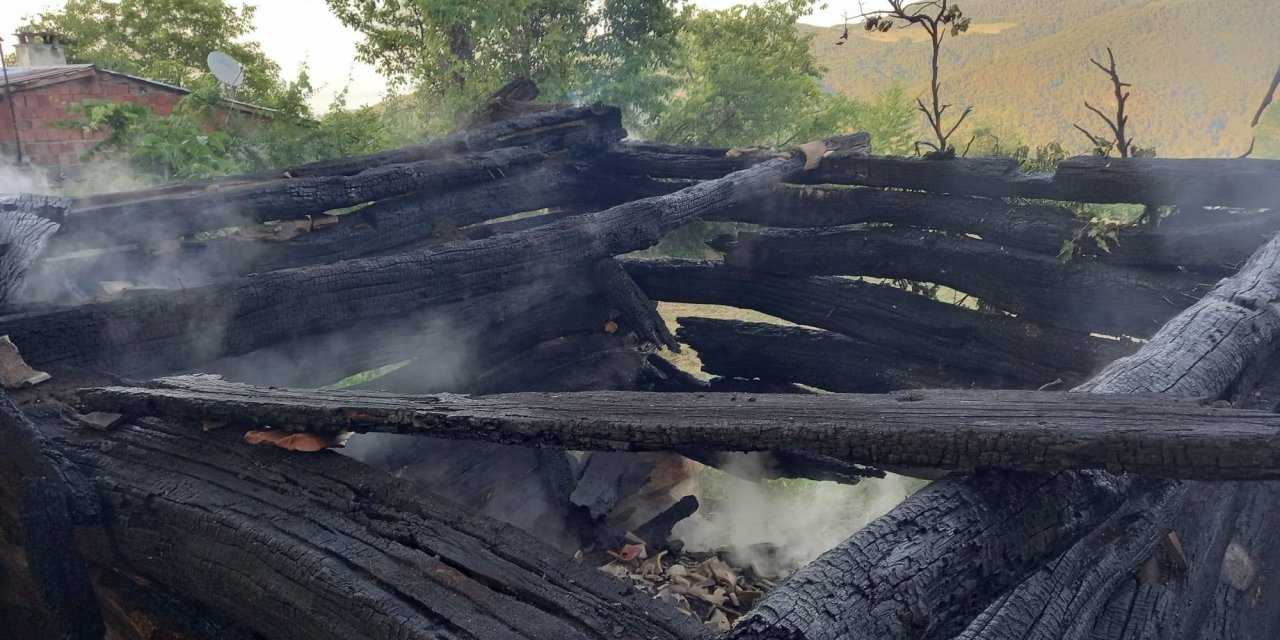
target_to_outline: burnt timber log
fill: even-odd
[[[1143,337],[1154,333],[1165,321],[1197,300],[1202,280],[1191,274],[1137,270],[1080,260],[1063,262],[1056,257],[1028,252],[969,237],[908,229],[877,228],[873,229],[836,228],[820,230],[772,230],[738,233],[735,239],[721,238],[712,245],[726,252],[725,263],[731,267],[794,275],[855,275],[940,283],[1032,321],[1071,330]]]
[[[1126,504],[1154,505],[1153,496],[1171,489],[1164,484],[1138,481],[1129,476],[1087,471],[1028,475],[997,473],[941,479],[799,571],[789,581],[763,599],[730,636],[740,638],[952,638],[981,614],[1001,621],[984,631],[992,636],[1022,637],[1047,611],[1065,601],[1055,585],[1093,586],[1110,593],[1147,558],[1143,543],[1121,537],[1101,540],[1106,545],[1129,546],[1130,554],[1079,542],[1099,526],[1120,524],[1110,517]],[[1266,348],[1280,332],[1280,238],[1273,238],[1252,257],[1240,273],[1223,281],[1195,305],[1172,320],[1135,354],[1118,360],[1077,390],[1096,393],[1164,393],[1176,396],[1219,397],[1249,368],[1271,352]],[[1108,558],[1112,577],[1099,586],[1080,575],[1095,565],[1072,558]],[[1163,509],[1180,510],[1186,492],[1174,491],[1155,514],[1138,508],[1142,518],[1159,518]],[[1053,618],[1069,625],[1092,613],[1088,608],[1073,608]]]
[[[285,241],[245,239],[237,236],[183,241],[175,250],[164,252],[146,246],[104,255],[64,256],[39,262],[29,279],[29,286],[45,293],[65,289],[82,298],[96,292],[99,281],[128,281],[140,288],[182,289],[250,274],[388,254],[460,239],[463,227],[510,215],[550,207],[586,204],[598,200],[595,190],[583,184],[572,167],[562,164],[502,175],[493,180],[433,194],[414,194],[378,201],[349,214],[340,215],[336,223]]]
[[[1071,239],[1088,224],[1062,207],[1014,203],[996,198],[961,197],[919,192],[861,188],[810,187],[784,187],[739,209],[723,212],[716,219],[787,228],[832,227],[866,223],[887,223],[899,226],[976,235],[989,242],[1054,256],[1059,254],[1065,241]],[[1229,215],[1215,212],[1213,224],[1196,227],[1173,224],[1158,227],[1136,226],[1119,228],[1119,242],[1109,253],[1101,250],[1089,240],[1077,242],[1077,259],[1092,259],[1114,265],[1172,269],[1180,267],[1203,273],[1229,275],[1280,228],[1280,214]]]
[[[89,560],[95,565],[164,589],[260,637],[309,639],[478,637],[581,638],[695,638],[702,630],[677,612],[648,599],[628,585],[579,564],[512,527],[469,514],[415,486],[333,453],[299,455],[272,448],[246,446],[235,428],[205,433],[154,421],[128,423],[107,433],[69,429],[62,425],[54,402],[32,409],[38,427],[87,476],[105,503],[100,531],[106,544]]]
[[[895,157],[845,156],[824,164],[821,170],[802,177],[798,182],[849,184],[1001,198],[1014,197],[1109,204],[1122,203],[1192,207],[1214,206],[1270,209],[1280,200],[1280,160],[1118,158],[1075,157],[1062,160],[1054,173],[1024,174],[1019,171],[1019,161],[1012,158],[953,159],[945,162]]]
[[[523,148],[506,148],[480,153],[425,160],[416,163],[378,166],[351,176],[323,176],[296,178],[222,188],[125,202],[86,209],[70,209],[57,242],[61,250],[65,250],[124,243],[154,243],[200,232],[273,220],[304,218],[334,210],[423,191],[431,192],[494,180],[508,172],[524,170],[545,162],[548,156],[542,152]]]
[[[680,346],[657,311],[656,305],[650,300],[617,260],[611,257],[596,263],[593,268],[593,279],[601,290],[620,311],[626,327],[653,346],[664,346],[676,352],[680,352]]]
[[[666,232],[722,208],[739,206],[803,169],[804,159],[790,154],[716,180],[701,183],[669,195],[630,202],[595,213],[577,216],[524,231],[477,241],[450,243],[390,256],[273,272],[181,291],[140,292],[116,301],[83,305],[63,310],[0,317],[0,335],[7,333],[33,366],[60,364],[102,368],[130,375],[189,369],[214,358],[244,354],[291,338],[349,328],[354,322],[401,316],[414,310],[547,277],[612,256],[652,246]],[[841,139],[829,141],[838,148]]]
[[[240,356],[218,359],[201,365],[200,372],[222,374],[226,379],[253,384],[314,388],[328,385],[354,374],[406,361],[404,368],[370,382],[367,386],[410,393],[437,392],[476,393],[478,383],[496,372],[537,377],[537,369],[515,357],[540,344],[570,334],[602,332],[610,317],[607,300],[593,291],[585,274],[569,273],[558,279],[549,279],[437,306],[405,316],[363,322],[359,330],[313,335],[306,335]]]
[[[526,147],[545,152],[550,152],[574,145],[615,142],[626,134],[621,125],[621,111],[613,106],[594,104],[525,115],[458,132],[442,138],[397,149],[360,156],[320,161],[287,168],[284,172],[293,177],[332,175],[353,175],[374,166],[408,163],[466,153],[473,153],[508,147]]]
[[[108,387],[78,392],[86,408],[130,415],[151,415],[186,423],[212,419],[244,427],[302,430],[315,433],[362,432],[411,433],[434,437],[589,450],[661,451],[688,447],[721,451],[800,451],[866,464],[961,470],[988,468],[1035,471],[1100,468],[1156,476],[1214,479],[1280,479],[1280,416],[1262,412],[1214,408],[1194,399],[1181,401],[1153,395],[1107,395],[998,391],[914,391],[891,394],[659,394],[630,392],[526,393],[470,397],[450,395],[399,395],[374,392],[322,391],[253,387],[200,375],[156,379],[146,387]]]
[[[778,151],[761,148],[741,149],[719,148],[701,148],[650,142],[626,142],[604,150],[594,158],[593,167],[603,176],[643,177],[661,179],[698,180],[715,179],[736,171],[742,170],[777,157]],[[868,134],[860,133],[848,138],[841,152],[842,156],[863,155],[871,153],[872,140]]]
[[[135,191],[91,195],[68,200],[66,208],[70,216],[119,205],[218,189],[286,182],[291,179],[327,176],[351,176],[374,167],[414,163],[464,154],[476,154],[503,148],[524,147],[547,153],[578,145],[608,143],[623,137],[620,110],[603,105],[591,105],[582,107],[570,107],[505,120],[418,144],[365,155],[318,161],[289,167],[281,170],[179,183]]]
[[[1117,158],[1076,157],[1063,160],[1054,173],[1021,173],[1017,158],[959,158],[943,162],[911,158],[872,156],[865,153],[829,158],[819,170],[793,180],[805,184],[843,184],[934,192],[966,196],[1039,199],[1108,204],[1177,205],[1188,207],[1216,206],[1271,209],[1280,199],[1280,160]],[[727,149],[694,149],[658,144],[624,144],[603,154],[599,164],[614,175],[677,179],[706,179],[739,169],[746,163],[758,162],[766,152],[745,150],[729,154]]]
[[[828,391],[847,393],[881,393],[901,389],[939,387],[943,388],[970,387],[978,380],[991,378],[989,374],[939,366],[936,362],[913,356],[864,340],[829,331],[768,323],[689,317],[680,317],[676,336],[698,353],[704,372],[721,377],[777,384],[798,383]],[[1037,382],[1014,381],[1035,388],[1051,380]]]
[[[829,330],[937,364],[939,369],[966,371],[965,380],[985,388],[1018,388],[1040,379],[1033,388],[1060,377],[1069,386],[1081,382],[1100,366],[1136,349],[1135,343],[1092,337],[1083,332],[1038,326],[1008,315],[983,313],[930,299],[889,286],[831,277],[790,277],[743,270],[708,262],[668,260],[627,260],[622,263],[643,290],[656,299],[673,302],[725,305],[759,311],[797,324]],[[831,359],[823,359],[830,368],[839,364]]]

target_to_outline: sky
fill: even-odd
[[[307,65],[312,82],[318,89],[311,106],[322,113],[336,94],[349,84],[348,106],[377,103],[386,92],[386,83],[371,66],[355,61],[355,48],[362,36],[341,23],[328,9],[324,0],[257,0],[256,29],[252,37],[260,42],[266,54],[278,63],[286,77],[294,77],[302,64]],[[21,24],[23,16],[61,7],[63,2],[56,0],[0,0],[0,37],[4,38],[5,52],[9,51],[15,40],[10,34]],[[803,21],[812,24],[829,25],[841,22],[843,13],[859,14],[858,0],[829,0],[828,4]],[[742,3],[742,0],[699,0],[694,4],[707,9],[719,9]],[[863,4],[869,9],[884,2],[880,0],[867,0]],[[237,0],[228,0],[233,4],[244,4]]]

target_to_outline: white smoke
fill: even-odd
[[[687,549],[697,551],[727,550],[731,561],[738,566],[754,566],[768,575],[782,575],[802,566],[849,537],[867,524],[895,507],[909,495],[925,485],[925,481],[893,474],[881,479],[867,478],[855,485],[801,480],[780,480],[754,482],[737,477],[735,473],[749,476],[758,473],[759,457],[743,456],[735,459],[729,472],[709,474],[711,482],[704,482],[699,497],[703,507],[693,516],[677,525],[672,535],[684,541]]]

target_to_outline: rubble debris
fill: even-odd
[[[80,415],[77,419],[80,424],[89,428],[101,431],[108,431],[118,426],[125,420],[124,414],[98,411]]]
[[[7,389],[14,389],[32,386],[51,379],[50,374],[32,369],[22,358],[17,347],[10,339],[8,335],[0,336],[0,380]]]

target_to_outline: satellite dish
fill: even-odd
[[[244,75],[244,66],[229,55],[220,51],[214,51],[208,54],[207,63],[210,70],[217,79],[228,87],[236,88],[243,83]]]

